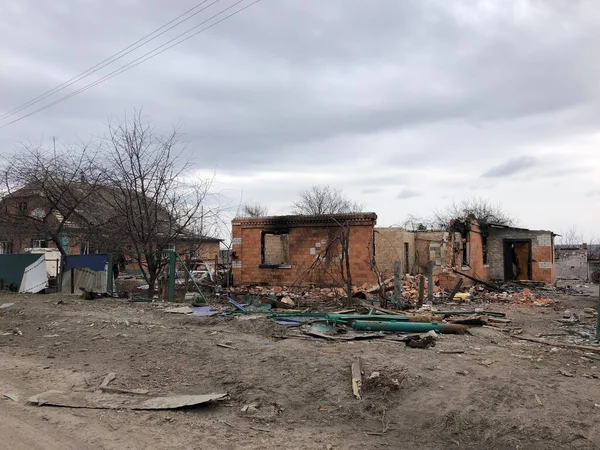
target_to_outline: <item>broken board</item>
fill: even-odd
[[[68,394],[61,391],[54,390],[31,396],[27,402],[41,406],[51,406],[77,408],[98,409],[117,409],[140,410],[165,410],[196,406],[219,400],[226,398],[229,395],[225,393],[218,393],[198,395],[176,395],[143,399],[132,397],[121,396],[82,392],[76,392]]]

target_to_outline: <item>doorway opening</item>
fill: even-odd
[[[532,245],[531,240],[504,240],[504,265],[505,279],[506,281],[515,280],[532,280]]]

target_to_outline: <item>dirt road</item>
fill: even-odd
[[[561,349],[517,340],[494,330],[479,327],[472,336],[442,335],[434,349],[412,349],[391,340],[336,342],[294,338],[280,339],[288,331],[266,319],[203,318],[165,314],[159,305],[110,300],[87,301],[68,296],[0,296],[0,303],[15,302],[13,307],[0,310],[0,395],[19,396],[15,400],[0,398],[0,439],[6,449],[144,449],[148,448],[275,449],[455,448],[518,449],[600,449],[600,378],[600,357],[573,350]],[[59,408],[26,404],[28,396],[53,389],[69,392],[95,389],[109,371],[118,374],[111,386],[130,389],[147,389],[153,394],[228,392],[230,399],[212,406],[176,411],[136,411]],[[522,308],[494,305],[494,309],[507,312],[527,335],[564,331],[557,321],[565,307],[578,311],[596,304],[593,297],[565,298],[561,308]],[[353,397],[350,384],[350,365],[360,355],[366,378],[378,371],[365,385],[362,401]],[[218,347],[223,343],[233,348]]]

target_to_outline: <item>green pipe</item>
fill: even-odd
[[[150,303],[155,301],[154,300],[153,298],[143,297],[134,297],[130,300],[128,301],[133,302],[146,302]]]
[[[331,313],[333,314],[328,314],[327,318],[332,320],[351,321],[359,320],[372,321],[407,321],[410,319],[408,317],[400,315],[393,315],[379,314],[375,315],[353,314],[335,314]]]
[[[270,313],[269,317],[276,318],[291,318],[296,317],[317,318],[321,318],[325,319],[330,314],[324,313]]]
[[[318,318],[338,322],[359,320],[378,321],[408,321],[409,317],[398,315],[391,315],[379,314],[375,315],[363,314],[347,314],[325,313],[274,313],[269,317],[278,318],[298,317],[313,318]]]
[[[476,314],[502,318],[507,316],[505,313],[487,311],[477,312],[475,311],[430,311],[434,315],[476,315]]]
[[[432,330],[442,333],[461,333],[466,331],[468,327],[464,325],[431,323],[413,322],[373,321],[364,321],[358,320],[353,322],[352,327],[357,330],[364,331],[385,331],[408,332],[418,333]]]

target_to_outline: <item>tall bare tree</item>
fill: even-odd
[[[144,120],[138,111],[132,119],[112,124],[109,128],[107,156],[109,164],[110,189],[102,191],[115,210],[115,221],[111,226],[125,237],[148,285],[150,295],[154,292],[158,277],[168,263],[166,253],[174,241],[202,233],[201,226],[204,205],[210,190],[212,180],[188,181],[190,166],[183,158],[178,131],[174,129],[167,135],[158,135],[149,122]]]
[[[563,245],[573,246],[577,246],[582,244],[584,240],[582,234],[578,229],[576,225],[571,225],[568,229],[559,231],[560,236],[557,238],[558,244]]]
[[[339,188],[335,188],[329,185],[314,185],[309,189],[299,192],[299,200],[293,203],[292,212],[299,215],[314,215],[335,214],[359,212],[363,210],[363,205],[348,198]]]
[[[256,203],[245,203],[242,208],[241,213],[243,217],[261,217],[268,216],[269,212],[267,207],[263,205]]]
[[[58,152],[24,143],[19,150],[2,162],[0,169],[3,187],[0,205],[0,226],[14,236],[19,235],[28,236],[37,235],[44,239],[48,238],[52,240],[63,256],[68,253],[69,239],[79,239],[82,235],[92,234],[90,228],[95,226],[93,220],[82,212],[86,210],[85,206],[93,203],[95,195],[105,179],[105,173],[99,163],[98,147],[89,143],[78,146],[62,148]]]
[[[345,222],[340,225],[340,232],[338,236],[340,244],[340,274],[346,294],[347,300],[347,305],[351,307],[352,301],[352,290],[353,284],[351,271],[350,250],[350,222]]]
[[[508,213],[499,205],[495,205],[486,199],[475,196],[463,200],[459,202],[455,202],[440,210],[434,212],[432,216],[419,218],[415,216],[409,216],[404,225],[404,227],[415,231],[428,229],[439,230],[443,230],[447,229],[454,223],[465,223],[472,218],[477,219],[480,223],[489,224],[495,224],[513,226],[517,223],[516,219]]]

